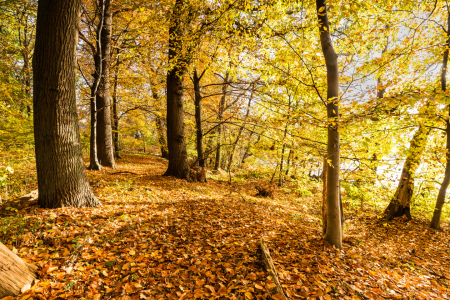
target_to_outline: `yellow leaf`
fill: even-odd
[[[252,293],[250,292],[246,292],[245,295],[247,299],[253,299]]]
[[[135,256],[135,251],[133,250],[132,249],[129,253],[129,255],[133,256],[134,254]]]
[[[320,7],[318,11],[321,12],[323,12],[325,10],[325,6],[321,6],[323,7]]]

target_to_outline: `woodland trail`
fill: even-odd
[[[340,252],[324,244],[321,237],[321,228],[318,222],[321,197],[320,190],[308,197],[301,197],[293,192],[279,191],[274,199],[255,197],[255,179],[229,185],[226,181],[210,179],[208,183],[190,183],[162,175],[167,161],[154,156],[125,155],[118,163],[118,170],[88,171],[89,181],[103,206],[98,208],[66,208],[47,210],[36,207],[36,202],[15,201],[0,205],[0,216],[11,221],[1,226],[0,239],[23,259],[39,266],[39,282],[17,299],[161,299],[270,299],[268,291],[273,285],[262,263],[258,246],[260,239],[264,238],[269,248],[286,295],[294,299],[318,298],[327,299],[450,299],[450,266],[449,225],[443,223],[443,232],[430,230],[426,221],[416,220],[406,223],[398,220],[386,225],[381,224],[374,213],[346,213],[344,251]]]

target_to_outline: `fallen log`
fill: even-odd
[[[260,242],[260,247],[262,254],[262,258],[266,268],[273,280],[276,286],[273,290],[273,294],[277,294],[281,296],[282,299],[287,299],[287,298],[280,283],[276,270],[268,248],[263,239],[261,239]]]
[[[17,200],[24,201],[32,201],[37,199],[38,197],[38,190],[33,190],[35,191],[32,191],[28,194],[22,196]]]
[[[36,278],[37,267],[31,264],[25,262],[0,242],[0,298],[8,296],[16,296],[30,288]]]

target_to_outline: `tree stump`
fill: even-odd
[[[8,296],[15,296],[30,288],[36,276],[37,267],[27,263],[11,251],[4,245],[0,242],[0,298]]]

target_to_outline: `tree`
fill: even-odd
[[[402,170],[401,175],[397,189],[391,201],[385,210],[386,220],[390,220],[395,217],[401,216],[405,214],[411,220],[410,209],[410,205],[414,188],[414,175],[420,164],[420,157],[426,145],[428,136],[431,130],[425,126],[420,126],[411,141],[409,152],[409,154],[404,163]]]
[[[169,62],[170,68],[167,75],[167,136],[169,164],[164,176],[173,176],[184,179],[189,179],[189,174],[190,170],[187,159],[187,153],[184,126],[185,128],[184,120],[183,85],[183,76],[186,72],[189,61],[186,51],[186,41],[183,40],[183,33],[182,28],[183,24],[181,21],[184,8],[184,0],[176,0],[171,17],[169,32]]]
[[[218,170],[221,166],[221,153],[222,139],[223,123],[222,125],[223,119],[223,115],[225,108],[226,104],[226,100],[228,87],[229,75],[228,70],[224,78],[224,82],[222,88],[222,95],[220,99],[218,111],[218,125],[217,132],[216,153],[214,169],[214,170]]]
[[[40,0],[38,6],[35,51],[33,63],[33,103],[36,162],[39,194],[38,204],[45,208],[53,208],[69,206],[80,207],[92,207],[101,205],[90,189],[85,170],[81,148],[76,105],[75,82],[76,50],[78,26],[81,4],[81,0],[68,1],[52,0]]]
[[[342,232],[339,181],[340,159],[340,141],[338,128],[339,114],[339,75],[337,55],[334,50],[331,37],[325,0],[316,0],[316,4],[318,19],[321,45],[326,64],[327,76],[327,109],[328,121],[327,162],[329,165],[327,168],[327,192],[326,197],[327,201],[327,227],[324,239],[332,245],[340,249],[342,248]]]
[[[445,202],[445,198],[447,189],[450,182],[450,116],[450,105],[447,105],[447,109],[449,112],[449,117],[445,119],[446,129],[445,128],[446,136],[446,158],[445,173],[444,178],[439,191],[432,219],[430,225],[431,228],[438,229],[440,228],[440,220],[443,206]],[[450,38],[450,11],[447,3],[447,29],[446,33],[448,37],[445,44],[445,48],[443,57],[443,61],[441,73],[441,89],[444,93],[446,90],[446,79],[448,63],[449,56]]]
[[[114,152],[112,135],[111,112],[110,79],[111,51],[112,12],[111,0],[99,0],[99,7],[104,7],[103,12],[103,25],[101,29],[100,36],[101,49],[97,49],[97,56],[95,60],[96,64],[102,64],[100,78],[98,89],[96,96],[97,118],[98,119],[97,128],[97,149],[98,159],[101,165],[113,168],[115,168]]]
[[[194,96],[195,108],[196,135],[197,159],[200,167],[205,168],[205,162],[203,142],[202,119],[202,97],[200,85],[201,78],[202,78],[206,71],[206,68],[199,76],[196,69],[195,69],[193,73]]]

